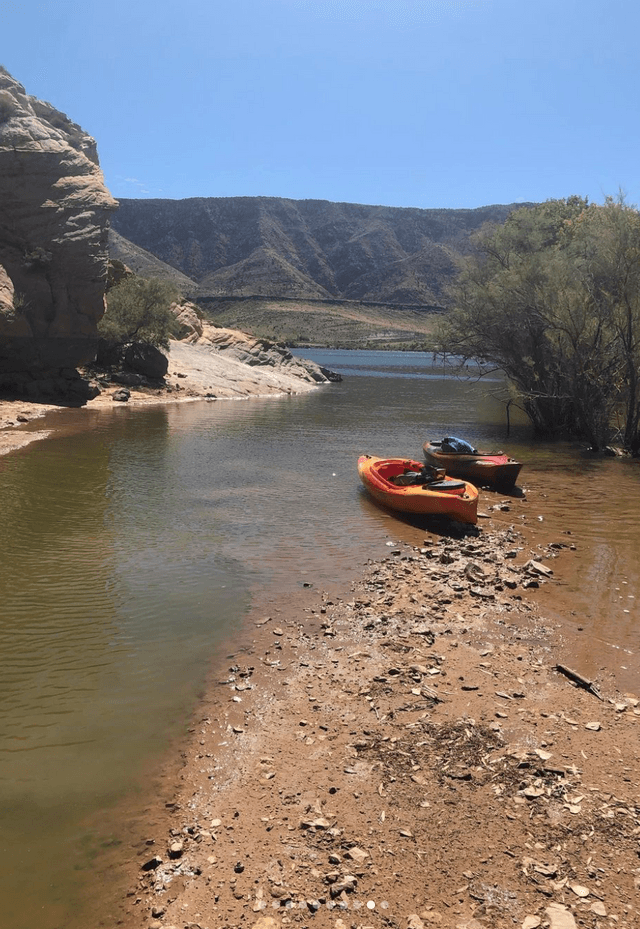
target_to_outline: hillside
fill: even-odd
[[[471,210],[399,208],[307,200],[299,201],[266,197],[196,198],[182,200],[122,199],[112,222],[110,246],[112,254],[141,274],[172,278],[186,296],[197,300],[214,320],[271,338],[314,344],[413,343],[427,338],[433,327],[432,312],[446,308],[446,286],[455,273],[457,257],[470,249],[470,237],[486,222],[501,223],[518,204],[489,206]],[[238,298],[257,298],[250,304]]]
[[[147,278],[158,278],[172,283],[183,293],[188,294],[197,292],[198,286],[195,282],[178,270],[162,261],[152,254],[122,236],[112,228],[109,228],[109,258],[120,260],[139,276]]]

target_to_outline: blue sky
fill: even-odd
[[[623,189],[630,203],[640,204],[640,158],[639,79],[640,3],[635,0],[109,0],[4,0],[0,15],[1,63],[33,95],[49,101],[95,137],[107,186],[115,197],[271,196],[399,206],[463,208],[582,194],[596,202]]]

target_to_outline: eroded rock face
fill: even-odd
[[[203,329],[202,314],[198,311],[198,307],[194,304],[190,302],[173,303],[170,308],[176,317],[176,320],[179,326],[178,339],[190,342],[197,342],[203,335]]]
[[[34,378],[89,362],[95,353],[98,321],[103,314],[108,265],[107,237],[109,215],[118,205],[104,185],[94,139],[51,105],[28,95],[23,87],[0,66],[0,377],[10,372],[29,372]]]
[[[263,339],[256,338],[246,333],[202,323],[202,337],[195,339],[186,339],[193,344],[211,346],[222,355],[251,367],[270,367],[304,381],[319,383],[338,382],[342,380],[341,376],[311,361],[295,357],[285,346]]]

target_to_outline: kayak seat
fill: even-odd
[[[424,489],[433,490],[458,490],[466,487],[466,483],[463,481],[458,481],[449,480],[445,481],[437,481],[423,484]]]

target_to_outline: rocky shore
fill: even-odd
[[[479,527],[443,524],[410,544],[390,540],[388,557],[369,565],[348,595],[304,589],[298,602],[272,603],[253,612],[245,640],[214,676],[191,725],[188,742],[162,773],[159,792],[134,827],[138,840],[119,864],[128,873],[129,894],[117,921],[127,929],[276,929],[295,926],[334,929],[378,927],[458,929],[637,927],[640,923],[639,703],[636,695],[619,692],[614,677],[590,681],[573,666],[575,628],[544,618],[558,585],[581,553],[569,534],[546,538],[519,519],[528,506],[526,497],[503,500],[483,492]]]
[[[545,536],[544,493],[534,498],[542,519],[533,531],[527,495],[504,498],[482,491],[478,527],[436,524],[409,543],[390,538],[388,557],[369,565],[350,591],[320,591],[305,585],[297,599],[256,606],[231,658],[215,669],[186,739],[167,760],[145,805],[131,813],[126,848],[100,866],[129,891],[113,916],[96,911],[95,925],[120,925],[127,929],[281,929],[296,926],[324,929],[512,929],[602,929],[640,926],[640,707],[636,694],[621,692],[613,673],[591,681],[576,663],[578,629],[561,589],[582,553],[570,530]],[[178,343],[163,388],[129,387],[127,404],[259,396],[315,389],[318,381],[265,365],[254,367],[215,348]],[[47,435],[56,423],[35,432],[32,421],[59,406],[35,401],[0,401],[0,453]],[[123,385],[108,384],[89,406],[124,405],[114,395]]]

